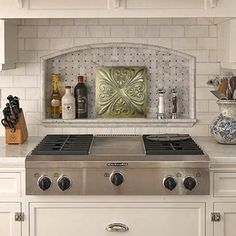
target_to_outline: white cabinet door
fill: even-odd
[[[125,225],[130,229],[124,235],[131,236],[191,236],[205,236],[205,203],[119,203],[30,203],[30,236],[63,236],[67,235],[72,236],[107,236],[118,235],[118,232],[109,232],[106,230],[107,226],[113,223],[121,223]]]
[[[44,10],[51,9],[63,9],[67,10],[84,9],[102,9],[107,8],[107,0],[85,0],[87,1],[81,0],[56,0],[58,1],[52,0],[28,0],[28,5],[29,9],[36,9],[40,10],[40,9]]]
[[[205,0],[144,0],[146,1],[140,0],[127,0],[126,7],[132,9],[138,8],[155,9],[204,9],[205,5]]]
[[[215,203],[214,206],[214,212],[219,212],[221,215],[221,220],[218,222],[214,222],[214,236],[235,236],[236,234],[235,226],[236,224],[236,203]]]
[[[0,203],[0,235],[3,236],[21,236],[21,222],[15,221],[15,212],[20,212],[21,210],[21,204],[19,203]]]

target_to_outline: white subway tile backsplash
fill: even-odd
[[[59,19],[50,19],[50,25],[62,26],[63,25],[72,25],[74,24],[74,20],[71,18],[72,19],[68,18],[64,19],[66,18],[63,18]]]
[[[197,43],[196,38],[173,38],[173,48],[176,49],[196,49],[196,47]]]
[[[110,37],[111,32],[110,30],[110,26],[102,25],[95,26],[91,25],[92,26],[87,26],[87,36],[90,37]]]
[[[57,39],[50,39],[50,49],[53,50],[67,49],[73,47],[74,43],[74,42],[73,38],[59,38]]]
[[[85,37],[86,35],[86,26],[82,26],[83,25],[79,26],[63,26],[62,29],[62,37],[66,38],[67,37]],[[58,39],[60,39],[59,37]]]
[[[197,18],[197,24],[200,25],[213,25],[214,23],[214,18],[208,17],[199,17],[201,18]]]
[[[123,19],[124,26],[125,25],[146,25],[148,23],[148,19],[146,18],[127,18]]]
[[[172,19],[170,18],[148,18],[148,24],[153,25],[171,25],[172,23]]]
[[[197,20],[196,18],[188,18],[184,17],[186,18],[173,18],[173,24],[176,25],[192,25],[196,24]]]
[[[36,51],[19,51],[18,54],[18,61],[22,63],[23,62],[27,63],[31,63],[38,62],[38,52]]]
[[[19,26],[18,29],[18,37],[21,38],[37,38],[37,26]]]
[[[160,26],[160,37],[184,37],[184,26]]]
[[[139,37],[144,37],[148,38],[159,37],[159,26],[147,25],[138,25],[140,26],[136,26],[136,36]]]
[[[8,76],[0,75],[0,88],[6,88],[13,87],[13,76]]]
[[[77,18],[79,19],[74,19],[74,24],[77,25],[97,25],[99,21],[97,18],[89,18],[91,19],[85,18]]]
[[[61,37],[61,26],[39,26],[38,29],[38,38],[50,38]]]
[[[198,74],[210,75],[211,74],[219,74],[220,72],[220,67],[219,63],[197,63],[196,65],[196,69],[198,72]]]
[[[99,21],[99,25],[122,25],[123,23],[123,19],[121,18],[100,18]]]
[[[38,80],[37,76],[14,76],[13,81],[14,87],[21,88],[19,87],[26,88],[33,88],[38,87]]]
[[[38,26],[45,25],[49,25],[49,19],[45,19],[41,18],[43,19],[24,19],[23,21],[23,25],[34,25]]]
[[[40,64],[38,63],[28,63],[26,64],[25,73],[27,75],[40,75]]]
[[[157,45],[168,48],[172,48],[172,42],[171,38],[148,38],[147,41],[148,39],[148,44],[151,45]]]
[[[112,24],[111,29],[111,37],[135,37],[135,26],[113,26]]]
[[[2,101],[6,100],[7,96],[10,95],[16,96],[20,98],[21,99],[25,99],[25,88],[3,88],[2,87],[1,92]]]
[[[40,100],[41,96],[41,89],[39,88],[25,88],[26,90],[25,89],[26,94],[25,98],[28,100]]]
[[[197,41],[197,48],[200,49],[217,49],[217,39],[215,38],[198,38]]]
[[[28,50],[46,50],[50,48],[49,45],[49,39],[25,39],[25,49]]]
[[[79,133],[110,134],[128,134],[159,133],[168,132],[172,133],[181,132],[204,136],[209,135],[209,126],[213,119],[219,111],[215,98],[210,92],[211,89],[206,83],[209,78],[213,78],[216,74],[220,73],[220,66],[217,60],[217,26],[212,18],[135,18],[125,19],[121,18],[79,19],[71,19],[24,19],[18,27],[18,59],[17,68],[13,70],[0,71],[0,76],[1,104],[6,103],[6,97],[10,94],[19,96],[26,115],[27,124],[30,135],[45,135],[51,133],[57,133],[74,134]],[[196,57],[196,106],[198,123],[192,128],[175,128],[145,127],[109,128],[93,127],[89,128],[67,127],[62,128],[54,127],[45,127],[41,125],[40,116],[40,103],[41,91],[39,79],[40,79],[40,57],[59,50],[81,45],[100,43],[108,43],[111,42],[118,42],[137,43],[157,45],[182,51]],[[4,129],[0,129],[0,135],[4,135]]]
[[[209,31],[208,29],[210,28],[207,26],[185,26],[185,36],[188,37],[208,37]]]

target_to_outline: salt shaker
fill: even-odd
[[[176,89],[172,89],[171,91],[172,95],[172,102],[171,115],[171,119],[177,119],[177,93]]]
[[[158,94],[158,98],[157,113],[157,119],[164,119],[165,117],[165,106],[164,95],[166,91],[165,89],[158,89],[157,96]]]

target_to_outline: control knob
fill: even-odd
[[[45,191],[51,187],[52,183],[51,179],[49,177],[45,176],[41,176],[38,180],[38,185],[41,190]]]
[[[195,187],[197,183],[196,179],[193,177],[189,176],[185,178],[183,183],[184,187],[190,191],[192,191]]]
[[[124,177],[121,173],[117,172],[113,173],[112,172],[110,179],[110,180],[112,183],[113,184],[116,186],[117,186],[121,185],[124,181]]]
[[[61,176],[58,180],[58,187],[63,191],[64,191],[70,188],[71,186],[71,179],[70,181],[69,177],[65,176]]]
[[[170,190],[171,192],[177,185],[176,179],[172,176],[168,176],[164,179],[163,183],[166,189]]]

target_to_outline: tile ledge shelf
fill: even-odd
[[[178,119],[165,119],[161,120],[154,118],[126,118],[115,119],[117,118],[111,119],[102,118],[98,119],[76,119],[72,120],[52,119],[43,119],[42,122],[44,126],[57,127],[191,127],[198,121],[195,119],[186,118]]]

